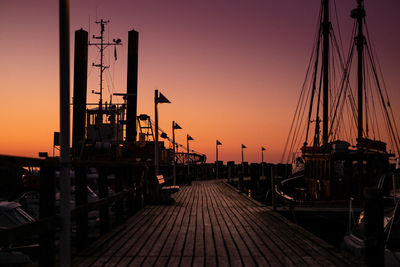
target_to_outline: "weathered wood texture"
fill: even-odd
[[[192,186],[181,187],[180,191],[174,195],[176,201],[174,205],[164,206],[147,206],[112,232],[108,233],[82,253],[75,257],[73,264],[77,266],[216,266],[349,266],[360,265],[348,256],[341,253],[331,246],[282,217],[268,208],[242,195],[226,184],[220,181],[207,181],[205,182],[193,182]]]

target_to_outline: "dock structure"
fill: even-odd
[[[139,212],[113,231],[103,236],[85,250],[73,258],[73,266],[208,266],[350,266],[361,265],[350,256],[339,251],[335,248],[279,215],[270,208],[259,203],[242,194],[221,180],[193,182],[192,186],[181,187],[180,191],[174,195],[175,203],[171,205],[148,205]]]

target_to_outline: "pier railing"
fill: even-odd
[[[102,235],[119,225],[143,207],[145,201],[150,172],[150,168],[147,164],[127,161],[110,162],[92,161],[71,161],[71,185],[74,189],[75,196],[71,202],[71,213],[74,244],[73,253],[82,250],[89,244],[89,240],[94,238]],[[38,159],[22,157],[6,156],[0,155],[0,166],[7,168],[40,168],[39,207],[39,219],[35,222],[0,230],[0,247],[7,247],[13,244],[19,244],[34,237],[38,237],[39,249],[39,263],[43,266],[50,266],[55,265],[57,230],[61,226],[57,210],[59,210],[57,195],[59,161],[55,159]],[[98,199],[88,199],[88,183],[97,185]],[[95,213],[93,218],[89,218],[90,213]]]

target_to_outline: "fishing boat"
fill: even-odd
[[[87,160],[102,160],[109,161],[125,159],[136,161],[150,161],[155,158],[154,151],[156,137],[160,136],[165,139],[159,143],[160,164],[170,165],[173,157],[171,142],[165,131],[159,128],[155,129],[155,122],[146,114],[137,115],[138,75],[138,32],[131,30],[128,35],[128,48],[127,89],[125,93],[111,93],[108,99],[104,93],[105,79],[109,76],[107,72],[111,65],[105,56],[107,48],[114,47],[114,59],[117,60],[117,47],[123,44],[120,38],[105,41],[105,31],[109,20],[102,19],[95,22],[100,26],[100,32],[90,38],[87,32],[82,29],[75,32],[75,51],[73,115],[72,155],[74,159]],[[99,69],[99,88],[90,92],[99,96],[98,103],[87,103],[87,73],[88,47],[96,47],[99,53],[97,62],[93,62],[91,67]],[[193,163],[203,163],[207,160],[205,155],[192,150],[185,153],[175,153],[178,162]],[[115,88],[107,88],[111,92]],[[107,84],[113,84],[110,80]]]
[[[282,162],[289,162],[293,154],[297,172],[293,172],[291,177],[282,180],[276,191],[283,199],[299,204],[323,205],[327,207],[348,206],[350,198],[354,199],[353,205],[361,207],[364,188],[377,185],[381,176],[393,167],[393,160],[399,156],[399,136],[391,106],[377,59],[373,50],[366,22],[366,13],[363,0],[357,0],[357,7],[351,11],[351,17],[354,21],[350,48],[345,58],[342,47],[340,33],[336,34],[334,25],[331,21],[330,10],[334,10],[329,0],[322,0],[319,15],[319,22],[312,54],[282,158]],[[292,151],[300,148],[301,153]]]

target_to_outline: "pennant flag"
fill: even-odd
[[[222,143],[220,141],[216,140],[216,145],[222,145]]]
[[[189,135],[187,135],[187,140],[195,140]]]
[[[171,103],[161,92],[159,96],[157,99],[157,103]]]
[[[246,146],[242,144],[242,148],[248,148]]]
[[[183,129],[175,122],[173,122],[173,129]]]
[[[264,151],[267,150],[263,147],[261,148],[263,152]]]

